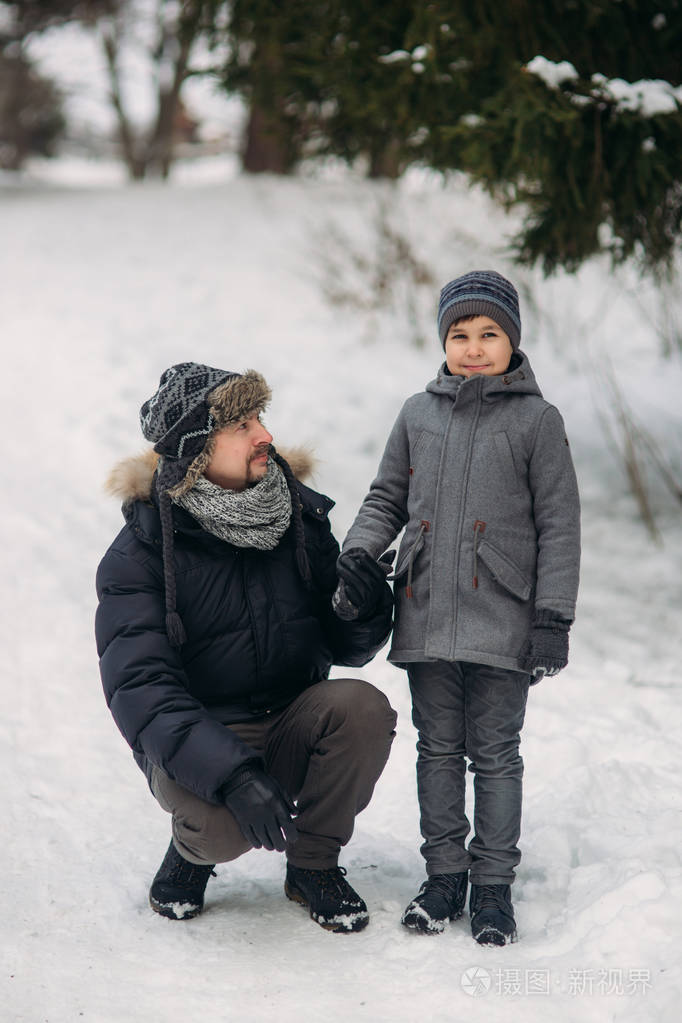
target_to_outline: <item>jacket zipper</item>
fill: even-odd
[[[480,380],[475,382],[478,389],[475,400],[476,404],[475,413],[468,440],[465,468],[462,490],[463,495],[459,520],[455,543],[457,553],[455,569],[453,576],[453,629],[451,646],[454,650],[457,625],[457,609],[458,605],[457,594],[461,555],[461,542],[464,525],[464,519],[471,465],[472,451],[475,433],[480,415],[481,399]],[[451,415],[454,416],[456,409],[456,402]]]
[[[243,556],[239,558],[241,563],[242,575],[242,585],[249,616],[253,636],[257,675],[260,682],[262,663],[260,644],[260,638],[257,630],[255,617],[249,594],[246,576],[247,571],[246,560]]]

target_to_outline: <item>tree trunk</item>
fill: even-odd
[[[399,142],[395,139],[387,141],[379,140],[370,148],[368,176],[373,179],[382,178],[397,179],[403,170]]]
[[[3,93],[0,111],[4,138],[0,139],[0,169],[16,172],[20,170],[28,154],[28,147],[26,143],[26,134],[22,117],[22,91],[26,83],[22,79],[22,66],[20,56],[5,62],[2,71],[2,81]]]
[[[189,57],[200,25],[203,5],[198,1],[180,26],[178,36],[160,36],[157,57],[160,72],[167,46],[177,47],[177,54],[165,59],[172,61],[172,74],[170,85],[164,84],[163,74],[159,73],[156,120],[151,132],[136,134],[124,109],[118,66],[118,41],[114,28],[101,34],[108,69],[112,104],[116,113],[123,156],[131,178],[135,180],[141,180],[148,176],[168,178],[173,158],[174,132],[182,87],[188,75]]]
[[[251,104],[242,159],[243,169],[250,173],[260,173],[267,172],[284,175],[291,172],[293,164],[291,149],[287,141],[287,126],[275,112],[265,109],[254,100]]]
[[[116,114],[123,157],[130,176],[134,180],[141,180],[145,177],[146,169],[146,161],[138,152],[137,142],[123,105],[118,68],[118,44],[113,32],[102,32],[101,37],[109,75],[110,91],[110,98]]]
[[[157,120],[148,147],[148,169],[151,174],[164,179],[168,178],[173,160],[174,136],[182,86],[187,78],[189,58],[198,25],[198,12],[192,25],[186,25],[184,33],[179,40],[179,50],[174,62],[172,83],[169,88],[159,87]]]

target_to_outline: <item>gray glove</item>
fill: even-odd
[[[225,803],[234,816],[245,837],[256,848],[284,851],[288,842],[295,842],[299,836],[292,817],[297,813],[295,805],[274,779],[258,767],[247,762],[222,786],[221,793]]]

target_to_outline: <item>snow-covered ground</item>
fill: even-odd
[[[608,411],[597,373],[612,365],[632,407],[679,470],[681,360],[659,357],[665,319],[656,293],[627,269],[614,276],[601,262],[548,282],[511,264],[503,249],[510,222],[475,190],[415,173],[395,187],[334,175],[281,181],[227,176],[217,184],[186,176],[173,186],[69,187],[43,168],[14,187],[0,181],[3,501],[1,777],[6,798],[0,879],[3,906],[0,1017],[10,1023],[139,1023],[326,1020],[477,1021],[667,1023],[679,1017],[682,876],[680,819],[682,535],[679,508],[659,485],[652,496],[664,543],[650,541],[606,443],[597,409]],[[319,459],[315,485],[335,498],[334,529],[342,538],[371,479],[391,423],[403,400],[433,377],[441,356],[433,322],[439,285],[462,271],[493,266],[512,276],[522,290],[525,349],[546,394],[565,414],[585,503],[583,583],[569,669],[532,689],[523,741],[526,775],[522,862],[515,889],[520,942],[503,949],[481,949],[472,942],[466,917],[437,938],[415,937],[399,927],[400,912],[421,880],[412,729],[405,676],[379,657],[361,673],[385,690],[401,716],[392,758],[342,860],[369,905],[372,923],[358,936],[326,934],[282,894],[283,859],[258,851],[217,870],[202,917],[181,924],[158,917],[147,906],[147,887],[166,848],[170,830],[107,711],[100,688],[93,636],[94,568],[121,523],[119,509],[101,491],[111,463],[143,446],[136,415],[166,365],[185,359],[264,372],[275,392],[267,423],[282,447],[309,443]],[[380,248],[376,225],[380,221],[404,235],[433,280],[420,286],[392,260],[387,230]],[[370,276],[389,266],[388,307],[360,309],[326,300],[325,291],[346,289],[371,307]]]

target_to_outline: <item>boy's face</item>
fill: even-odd
[[[508,369],[513,350],[510,338],[494,320],[488,316],[477,315],[458,320],[449,327],[445,343],[445,352],[447,367],[451,374],[463,376],[468,378],[474,375],[500,375]]]

